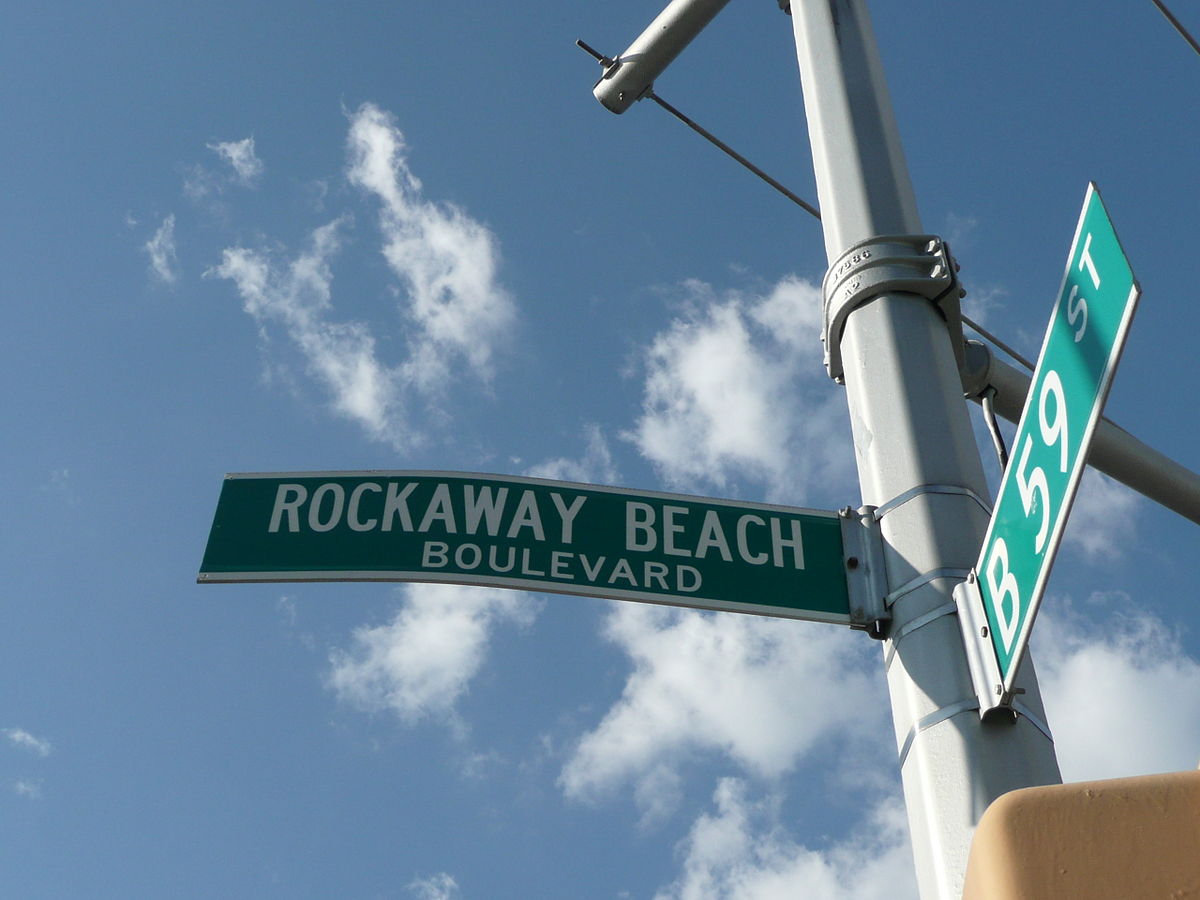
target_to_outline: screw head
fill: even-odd
[[[846,565],[848,569],[853,570],[857,569],[859,565],[859,559],[856,557],[849,557],[846,561]]]
[[[985,625],[980,628],[980,636],[986,638],[989,632],[988,626]]]

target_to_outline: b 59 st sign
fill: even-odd
[[[1094,183],[1088,189],[1063,280],[1014,441],[1012,457],[1005,472],[975,572],[983,617],[977,607],[961,617],[968,645],[986,638],[986,656],[991,656],[993,676],[985,678],[990,706],[998,705],[1009,695],[1083,470],[1093,432],[1101,413],[1140,292]]]

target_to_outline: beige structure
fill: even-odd
[[[963,900],[1137,900],[1149,898],[1200,900],[1200,771],[1021,789],[1002,795],[984,812],[973,841],[965,879]]]

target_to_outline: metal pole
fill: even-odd
[[[959,899],[973,830],[987,805],[1002,793],[1020,787],[1061,781],[1031,661],[1022,666],[1023,712],[1014,719],[981,721],[950,592],[976,561],[988,518],[977,498],[988,494],[969,420],[951,339],[944,319],[928,299],[892,289],[869,299],[848,316],[840,345],[863,501],[881,509],[892,622],[883,650],[921,897]],[[864,0],[792,0],[792,16],[827,251],[831,264],[856,243],[882,235],[919,235],[921,227]]]

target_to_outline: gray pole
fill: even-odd
[[[1052,742],[1048,736],[1033,664],[1023,665],[1021,713],[1014,719],[981,721],[950,593],[976,561],[988,516],[972,495],[987,497],[987,487],[969,420],[949,330],[939,310],[926,298],[888,288],[854,310],[846,321],[840,346],[863,502],[881,510],[892,618],[884,655],[921,897],[959,899],[973,829],[990,801],[1010,789],[1061,781]],[[792,14],[828,258],[832,266],[854,244],[883,235],[917,235],[922,231],[864,0],[792,0]]]

